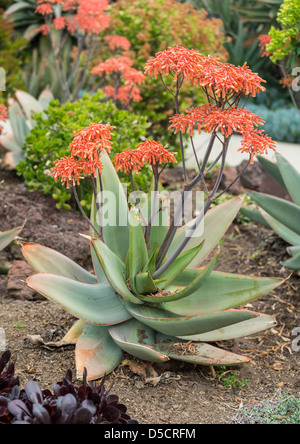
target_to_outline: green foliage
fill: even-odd
[[[1,103],[5,102],[9,94],[13,94],[16,89],[24,87],[22,66],[24,59],[23,50],[26,45],[26,40],[20,37],[14,38],[14,32],[13,25],[0,14],[0,67],[5,69],[6,77],[6,91],[1,93],[0,102]]]
[[[284,0],[280,8],[277,18],[280,28],[279,30],[273,26],[268,34],[272,39],[270,43],[265,47],[267,52],[271,53],[270,59],[275,63],[280,60],[283,60],[286,56],[289,59],[288,64],[291,68],[295,66],[300,54],[299,36],[300,30],[300,0]]]
[[[300,424],[300,398],[297,398],[293,395],[286,393],[282,393],[277,390],[275,396],[270,400],[266,400],[252,407],[245,407],[239,410],[238,411],[234,419],[237,424]]]
[[[223,365],[220,369],[216,371],[216,376],[218,380],[222,383],[225,388],[232,389],[237,388],[239,389],[250,386],[247,379],[243,380],[238,380],[239,372],[235,371],[229,370],[224,366]]]
[[[282,263],[284,267],[294,270],[300,270],[300,230],[299,226],[300,212],[300,199],[299,195],[300,177],[300,173],[283,157],[277,154],[277,164],[274,164],[266,159],[261,157],[259,159],[262,164],[266,169],[289,193],[293,202],[269,195],[255,192],[248,192],[249,195],[259,208],[258,209],[244,208],[241,209],[242,214],[272,229],[284,240],[292,246],[287,249],[292,258]]]
[[[125,110],[118,110],[111,101],[106,102],[103,93],[100,92],[92,96],[87,94],[80,100],[62,105],[57,101],[53,101],[44,116],[36,115],[36,126],[26,140],[24,147],[25,160],[18,165],[18,173],[23,176],[29,189],[41,191],[46,194],[51,194],[56,201],[58,208],[70,209],[69,203],[72,194],[59,183],[56,183],[50,175],[50,170],[54,165],[54,161],[69,154],[68,148],[76,132],[94,122],[108,122],[115,127],[113,139],[113,149],[115,153],[136,145],[145,134],[148,126],[146,118],[138,116]],[[80,186],[79,195],[84,208],[89,209],[91,204],[91,183]],[[149,183],[149,175],[145,174],[144,176],[138,176],[138,184],[141,189]],[[128,181],[126,175],[122,177]]]

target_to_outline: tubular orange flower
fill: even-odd
[[[179,75],[182,75],[188,79],[192,79],[197,71],[199,62],[202,60],[203,56],[198,51],[191,49],[191,50],[181,46],[177,46],[173,47],[169,47],[166,51],[158,52],[154,57],[150,58],[146,64],[145,69],[145,74],[149,75],[153,72],[156,79],[158,75],[163,73],[167,75],[172,74],[175,81]]]
[[[250,94],[254,97],[260,92],[266,90],[261,84],[265,82],[258,74],[252,72],[246,63],[242,66],[235,67],[237,66],[231,64],[218,62],[217,59],[210,59],[209,57],[204,59],[198,66],[198,71],[194,76],[192,80],[193,84],[199,84],[202,88],[206,88],[217,97],[225,99],[233,95],[242,94],[248,95]]]
[[[66,18],[62,17],[56,17],[53,21],[53,27],[58,30],[64,29],[66,26]]]
[[[127,173],[131,172],[133,170],[137,173],[143,166],[142,154],[139,150],[127,149],[120,153],[116,154],[113,161],[115,164],[115,169]]]
[[[175,156],[175,154],[170,151],[165,145],[165,147],[159,142],[153,141],[155,140],[150,140],[146,139],[146,141],[136,146],[136,148],[141,152],[143,161],[152,165],[157,165],[165,163],[177,163]]]
[[[272,149],[274,152],[276,147],[276,142],[273,141],[271,137],[267,135],[261,130],[253,129],[255,130],[244,132],[242,140],[241,144],[243,146],[237,150],[243,153],[246,152],[250,154],[251,158],[252,165],[254,161],[254,155],[263,154],[268,154],[268,149]]]
[[[134,64],[133,60],[126,56],[119,56],[117,57],[113,57],[108,59],[92,69],[92,73],[100,76],[104,74],[110,74],[114,72],[119,72],[123,73],[125,71]]]
[[[35,12],[40,14],[43,15],[49,15],[53,13],[52,7],[50,3],[43,3],[39,5],[38,5],[35,11]]]
[[[181,131],[184,133],[186,132],[193,135],[194,127],[197,126],[198,131],[200,134],[202,129],[206,132],[220,131],[225,137],[228,137],[235,132],[241,133],[252,130],[255,126],[262,125],[265,123],[261,117],[243,108],[230,108],[224,109],[209,105],[204,105],[198,108],[193,108],[186,111],[186,115],[176,115],[170,119],[171,125],[168,129],[175,128],[175,132]]]
[[[0,105],[0,121],[1,119],[4,123],[6,120],[5,120],[7,117],[7,109],[5,105],[1,104]]]
[[[272,37],[267,34],[263,34],[265,35],[260,35],[258,38],[260,42],[259,45],[262,51],[262,57],[267,57],[271,55],[271,53],[267,52],[265,49],[267,45],[271,43],[272,39]]]
[[[104,40],[108,45],[110,49],[114,51],[116,48],[122,49],[127,51],[131,46],[131,45],[127,38],[122,36],[116,35],[106,35],[104,38]]]
[[[62,184],[69,188],[71,183],[73,185],[78,185],[80,180],[83,176],[84,170],[82,162],[78,161],[71,156],[67,156],[69,157],[64,157],[54,162],[54,167],[51,171],[51,175],[55,181],[61,180]]]

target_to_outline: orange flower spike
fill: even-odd
[[[180,46],[176,46],[174,47],[169,47],[166,51],[158,52],[154,57],[150,58],[146,64],[145,69],[145,74],[150,75],[154,73],[155,78],[157,78],[159,74],[163,74],[169,75],[170,73],[174,75],[175,82],[179,74],[191,80],[198,68],[198,64],[204,56],[197,51],[192,49],[190,50]]]
[[[156,165],[170,163],[177,163],[175,156],[175,154],[161,144],[152,140],[147,140],[136,147],[142,155],[143,161],[152,165]]]
[[[242,152],[242,153],[246,152],[250,154],[251,160],[252,165],[254,161],[254,155],[268,154],[268,150],[271,149],[274,151],[276,150],[276,142],[272,140],[272,138],[264,133],[262,130],[254,130],[243,133],[242,144],[238,151]]]
[[[69,188],[70,183],[73,185],[78,184],[82,176],[84,171],[83,167],[83,163],[78,161],[71,156],[67,157],[64,157],[54,162],[54,166],[55,165],[51,171],[51,175],[57,183],[57,180],[61,180],[62,184]]]
[[[125,173],[130,173],[133,169],[136,173],[140,171],[144,164],[143,162],[142,155],[140,151],[131,149],[127,149],[122,152],[115,155],[113,162],[115,163],[115,167],[117,171],[121,171]]]
[[[7,109],[5,105],[1,104],[0,105],[0,120],[4,122],[6,122],[7,114]]]

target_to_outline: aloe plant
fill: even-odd
[[[274,326],[276,322],[272,316],[235,308],[256,299],[274,289],[281,283],[282,279],[253,277],[213,271],[219,254],[215,255],[205,267],[200,268],[209,254],[217,245],[239,211],[242,203],[241,198],[234,198],[211,209],[205,219],[205,231],[201,237],[192,239],[189,246],[159,280],[155,281],[151,276],[153,261],[159,240],[165,234],[166,226],[155,226],[155,235],[150,238],[150,251],[155,251],[150,258],[147,252],[142,227],[132,222],[130,226],[107,226],[103,229],[106,243],[95,237],[95,232],[91,233],[91,248],[95,274],[89,273],[60,253],[40,245],[30,243],[23,245],[23,255],[36,273],[27,280],[29,286],[65,309],[79,319],[64,340],[76,344],[75,356],[78,376],[82,376],[83,368],[87,367],[90,379],[96,379],[113,370],[122,360],[122,351],[144,360],[159,362],[175,359],[205,365],[235,365],[247,363],[250,359],[216,347],[209,343],[250,335]],[[102,177],[104,187],[115,194],[119,210],[118,219],[122,221],[136,216],[128,210],[127,200],[113,166],[108,156],[103,156],[104,171]],[[189,226],[184,226],[178,230],[170,247],[170,253],[175,250]],[[92,222],[97,225],[96,217],[93,211]],[[130,281],[132,288],[126,284]]]
[[[290,194],[292,202],[273,196],[255,192],[247,192],[253,201],[259,206],[259,210],[243,207],[240,211],[245,215],[269,228],[271,228],[284,240],[291,245],[288,249],[289,254],[293,257],[281,264],[285,267],[294,270],[300,270],[300,197],[299,193],[300,181],[300,175],[293,165],[282,156],[278,154],[276,155],[277,165],[264,158],[259,158],[260,162],[264,165],[267,170]]]
[[[232,132],[240,132],[244,136],[241,151],[249,154],[248,166],[256,153],[272,148],[275,144],[270,138],[254,128],[261,119],[238,106],[243,95],[253,95],[262,90],[260,78],[245,67],[235,67],[182,47],[173,47],[151,58],[146,66],[146,74],[173,76],[164,82],[167,89],[174,97],[177,115],[170,119],[171,127],[179,131],[185,187],[170,219],[164,191],[160,182],[160,176],[167,164],[176,162],[176,154],[159,142],[147,139],[134,148],[115,154],[113,166],[108,153],[112,150],[111,140],[113,127],[109,124],[95,123],[77,133],[70,147],[70,155],[56,161],[51,174],[68,187],[72,186],[77,203],[80,208],[76,187],[82,178],[89,177],[93,185],[93,202],[90,221],[84,213],[91,228],[89,239],[95,273],[89,273],[61,254],[40,245],[30,243],[23,245],[23,255],[36,273],[27,280],[28,286],[61,306],[78,319],[63,341],[76,344],[75,356],[78,376],[82,376],[85,367],[90,379],[96,379],[113,370],[122,360],[122,352],[126,352],[140,359],[158,362],[174,359],[196,364],[211,365],[237,365],[249,362],[249,358],[216,347],[213,343],[264,331],[276,324],[274,317],[245,309],[244,305],[269,292],[282,283],[282,279],[253,277],[214,271],[219,255],[218,244],[240,209],[242,203],[240,198],[235,198],[210,209],[212,202],[227,190],[218,194]],[[184,160],[183,131],[192,133],[195,126],[212,134],[201,165],[194,149],[199,171],[193,179],[189,179]],[[189,110],[183,115],[179,114],[179,92],[185,79],[201,83],[211,104]],[[209,170],[208,163],[216,138],[222,142],[222,151],[213,164],[221,159],[221,167],[212,190],[208,190],[205,177]],[[146,199],[140,199],[134,187],[133,175],[145,167],[152,169],[153,179]],[[181,223],[181,216],[187,208],[192,191],[201,182],[204,189],[204,201],[196,217],[188,217]],[[115,170],[129,173],[132,192],[129,201]],[[228,80],[224,86],[224,69]],[[204,222],[204,232],[199,230]]]
[[[8,119],[11,127],[11,131],[5,130],[0,137],[0,144],[11,153],[12,158],[10,162],[14,166],[24,159],[22,148],[27,137],[35,125],[34,114],[43,113],[43,111],[47,109],[51,101],[54,98],[50,90],[46,89],[41,93],[38,99],[36,99],[25,91],[17,90],[15,94],[15,98],[10,98],[8,108]]]

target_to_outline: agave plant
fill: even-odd
[[[41,94],[38,99],[36,99],[25,91],[17,90],[14,98],[9,99],[8,114],[8,118],[11,130],[5,129],[3,133],[0,137],[0,144],[9,152],[6,161],[13,166],[16,166],[24,157],[22,150],[22,148],[28,135],[35,125],[34,114],[41,113],[48,108],[49,104],[54,97],[49,89],[45,89]]]
[[[267,170],[290,194],[292,201],[293,202],[273,196],[255,192],[247,192],[253,201],[259,206],[258,210],[245,207],[241,209],[241,212],[252,219],[272,229],[284,240],[291,245],[288,250],[292,258],[282,263],[284,267],[294,270],[300,270],[300,198],[299,194],[300,180],[300,175],[293,165],[286,160],[283,156],[276,154],[277,165],[264,158],[259,158],[260,162],[264,165]]]
[[[94,184],[94,200],[90,220],[91,232],[89,237],[95,273],[89,273],[60,253],[37,244],[23,244],[23,254],[36,273],[26,281],[30,287],[60,305],[78,319],[63,341],[76,344],[75,354],[77,371],[79,378],[86,367],[90,379],[96,379],[113,370],[122,360],[122,352],[126,352],[140,359],[158,362],[174,359],[196,364],[211,365],[235,365],[250,362],[248,357],[238,355],[217,347],[212,343],[260,332],[275,325],[276,321],[272,316],[238,308],[276,288],[283,279],[253,277],[213,271],[219,256],[218,243],[238,213],[242,202],[238,197],[209,210],[221,183],[230,136],[228,132],[233,127],[243,133],[245,128],[248,145],[243,146],[249,152],[249,165],[256,150],[254,142],[249,145],[251,117],[245,109],[236,107],[244,87],[233,93],[233,86],[228,86],[224,98],[217,83],[223,83],[222,69],[229,69],[233,78],[245,68],[224,65],[213,58],[205,58],[195,51],[178,47],[171,48],[151,59],[146,71],[151,72],[151,65],[158,74],[160,60],[167,73],[177,77],[175,99],[177,108],[179,90],[188,73],[195,75],[195,64],[200,71],[203,62],[206,68],[212,63],[205,79],[216,80],[214,91],[218,106],[194,108],[182,116],[178,114],[171,121],[175,128],[180,122],[180,139],[182,144],[184,124],[206,126],[207,122],[202,113],[211,118],[217,112],[217,123],[213,125],[211,141],[203,163],[195,179],[189,182],[187,171],[183,168],[187,183],[173,215],[169,218],[168,207],[160,181],[160,174],[169,162],[177,162],[173,153],[157,141],[148,140],[115,156],[113,165],[109,156],[112,127],[108,124],[92,124],[78,133],[70,147],[71,155],[57,161],[52,173],[55,178],[72,187],[79,204],[75,185],[87,174]],[[211,150],[217,136],[220,118],[223,123],[224,138],[222,152],[215,162],[222,158],[222,165],[213,188],[209,193],[204,177]],[[205,199],[198,215],[182,224],[178,223],[194,187],[202,181],[205,191]],[[144,164],[153,169],[153,180],[146,200],[139,198],[134,188],[132,174],[140,171]],[[132,184],[131,205],[121,184],[116,170],[129,172]],[[239,123],[226,121],[223,103],[232,103],[232,112]],[[254,131],[259,140],[258,146],[273,146],[268,138]],[[253,74],[255,89],[259,87],[258,77]],[[203,118],[200,123],[195,116],[196,110]],[[255,92],[247,85],[248,94]],[[204,232],[199,228],[204,220]],[[219,73],[213,75],[215,68]]]

